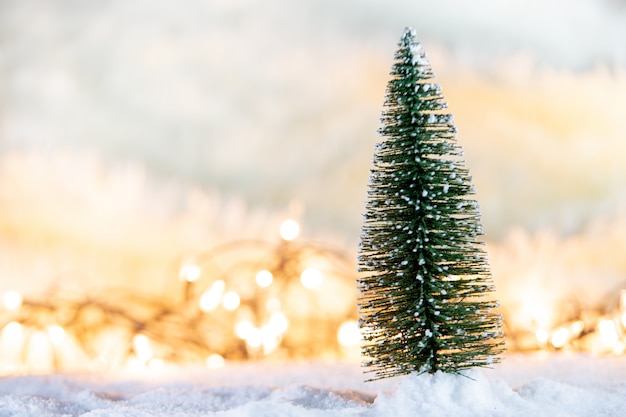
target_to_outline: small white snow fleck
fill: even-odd
[[[430,65],[430,64],[425,53],[418,53],[419,49],[411,48],[411,51],[413,55],[412,60],[412,65],[426,66]],[[421,44],[420,47],[421,49]]]

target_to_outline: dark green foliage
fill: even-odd
[[[382,115],[381,142],[377,145],[373,162],[359,250],[360,293],[359,310],[364,340],[363,352],[369,372],[375,372],[375,379],[404,374],[442,371],[452,373],[476,366],[486,366],[495,361],[503,346],[500,315],[492,311],[498,303],[488,297],[494,290],[483,244],[477,238],[482,234],[478,204],[471,196],[474,192],[469,173],[464,164],[460,147],[455,144],[455,129],[452,116],[443,112],[446,107],[439,85],[433,83],[433,73],[420,44],[415,42],[413,30],[407,29],[402,36],[392,69]]]

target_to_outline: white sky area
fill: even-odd
[[[555,225],[567,231],[576,229],[601,208],[618,206],[626,193],[622,184],[624,145],[624,70],[626,66],[626,1],[461,1],[305,0],[301,1],[195,0],[181,3],[163,0],[89,2],[74,0],[1,0],[0,5],[0,155],[65,152],[94,155],[112,166],[141,165],[151,178],[197,185],[245,200],[250,205],[282,209],[296,200],[311,226],[343,232],[353,240],[358,233],[368,173],[388,73],[403,27],[414,26],[428,53],[460,127],[460,139],[478,187],[487,233],[498,238],[515,225],[533,228]],[[580,112],[588,109],[600,115],[574,132],[554,129],[554,109],[565,103],[575,107],[556,112],[557,126],[580,123]],[[520,97],[528,99],[521,110],[513,105],[506,114],[498,114],[502,101],[516,101]],[[583,175],[584,161],[592,154],[595,174]],[[544,103],[544,113],[528,112],[537,102]],[[473,107],[472,96],[482,104]],[[595,132],[594,120],[603,127]]]

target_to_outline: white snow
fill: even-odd
[[[358,363],[301,362],[228,364],[219,370],[181,370],[135,377],[109,374],[69,375],[65,374],[5,377],[0,380],[0,415],[20,417],[31,416],[109,416],[286,416],[337,416],[401,417],[406,416],[437,417],[533,416],[622,417],[626,408],[626,357],[595,357],[582,354],[511,355],[492,369],[470,370],[463,376],[445,374],[406,376],[364,383],[366,377]]]

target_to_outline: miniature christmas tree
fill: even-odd
[[[381,120],[381,142],[377,145],[372,168],[359,250],[359,310],[364,341],[363,352],[369,372],[375,372],[375,379],[410,373],[458,372],[471,367],[486,366],[496,361],[503,345],[500,315],[492,310],[498,303],[488,297],[494,290],[483,244],[477,238],[482,234],[478,204],[471,197],[474,191],[468,171],[464,165],[461,148],[455,144],[455,129],[452,116],[443,112],[446,107],[439,85],[433,83],[434,75],[426,56],[411,29],[406,29],[396,52]]]

